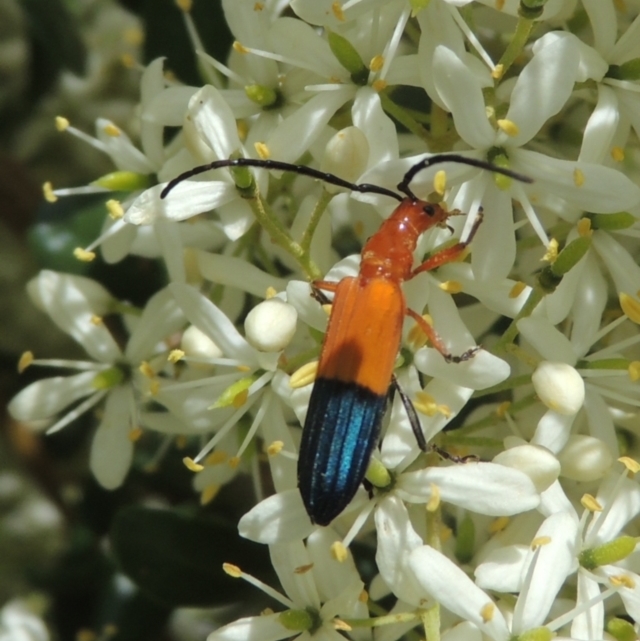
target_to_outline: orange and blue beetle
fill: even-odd
[[[210,170],[225,167],[253,167],[294,172],[359,192],[386,195],[399,201],[399,205],[363,247],[358,276],[344,278],[338,282],[314,281],[311,286],[317,298],[325,299],[323,292],[333,293],[333,303],[303,430],[298,461],[298,484],[305,507],[312,521],[320,525],[327,525],[342,512],[352,499],[363,480],[373,451],[378,443],[382,421],[385,412],[405,316],[412,317],[447,361],[460,362],[473,357],[477,347],[457,356],[450,354],[435,330],[421,315],[407,307],[402,287],[403,282],[458,258],[470,243],[483,218],[480,212],[467,239],[438,251],[414,269],[414,253],[420,236],[430,228],[447,226],[448,217],[459,212],[449,212],[440,205],[418,199],[409,188],[410,181],[420,170],[445,162],[460,163],[490,170],[524,182],[531,182],[529,178],[483,161],[452,154],[438,154],[426,158],[412,167],[396,187],[403,195],[376,185],[350,183],[330,174],[304,166],[275,161],[242,158],[216,161],[184,173],[169,183],[162,194],[163,198],[179,181]],[[427,445],[414,409],[407,397],[397,388],[410,420],[420,448],[426,451]]]

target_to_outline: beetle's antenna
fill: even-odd
[[[388,196],[402,202],[403,197],[393,191],[383,187],[366,183],[358,184],[344,180],[333,174],[301,165],[266,159],[237,158],[217,160],[207,164],[196,167],[181,174],[170,181],[161,192],[161,198],[165,198],[174,188],[178,184],[192,177],[211,170],[228,167],[257,167],[269,170],[289,171],[321,180],[326,183],[361,193],[373,193]]]
[[[422,170],[437,164],[448,162],[463,164],[487,170],[498,173],[525,183],[531,183],[534,181],[529,177],[505,168],[500,167],[487,161],[471,158],[456,154],[436,154],[426,158],[412,166],[405,174],[402,181],[397,185],[397,189],[414,201],[419,200],[410,189],[409,184],[418,172]]]

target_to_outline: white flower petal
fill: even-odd
[[[534,509],[539,503],[539,496],[529,476],[518,470],[491,463],[471,462],[464,464],[454,465],[446,467],[432,467],[402,475],[398,481],[396,492],[406,500],[413,502],[425,502],[430,498],[432,485],[437,486],[442,501],[463,507],[474,512],[494,516],[507,516]]]
[[[617,129],[620,119],[620,114],[615,91],[603,84],[598,84],[598,102],[586,125],[578,161],[601,163],[610,155],[612,141]]]
[[[104,416],[92,440],[90,456],[90,468],[99,483],[107,489],[115,489],[121,485],[131,465],[134,447],[133,441],[129,438],[131,427],[131,421],[130,412],[133,406],[132,389],[127,386],[114,388],[107,397],[104,409]]]
[[[600,602],[594,604],[585,611],[577,615],[571,623],[571,637],[577,639],[588,639],[592,634],[594,630],[603,630],[604,622],[604,603]],[[576,607],[598,597],[601,592],[600,584],[585,572],[577,572],[577,592]]]
[[[550,541],[539,548],[535,568],[526,592],[526,599],[522,598],[518,599],[514,613],[512,634],[517,635],[542,625],[568,575],[575,571],[577,563],[576,556],[578,551],[578,521],[573,513],[561,512],[548,517],[537,531],[535,539],[540,539],[548,537]]]
[[[541,493],[550,487],[557,479],[560,473],[561,467],[560,463],[556,457],[544,448],[526,443],[512,447],[500,453],[492,459],[494,463],[507,466],[524,472],[533,482],[537,491]]]
[[[44,269],[39,275],[28,283],[27,288],[29,294],[36,305],[47,312],[56,325],[80,344],[91,357],[100,362],[109,363],[121,358],[121,351],[103,323],[95,323],[94,318],[104,315],[110,308],[114,298],[98,283],[88,278],[59,273]]]
[[[640,281],[640,267],[624,246],[612,237],[612,235],[606,232],[595,232],[592,238],[594,247],[597,251],[600,258],[606,265],[614,281],[618,293],[625,293],[633,295],[637,292]]]
[[[491,145],[495,137],[495,133],[487,118],[481,83],[479,79],[468,67],[459,56],[446,46],[441,45],[435,48],[433,72],[436,90],[453,116],[457,132],[464,141],[472,147],[482,149]]]
[[[147,123],[152,123],[164,126],[178,127],[183,125],[184,119],[190,102],[192,98],[197,91],[197,87],[181,86],[179,87],[169,87],[153,97],[143,112],[143,121]]]
[[[615,6],[611,3],[604,3],[599,0],[583,0],[583,5],[589,17],[594,34],[595,44],[596,49],[606,57],[608,56],[615,42],[617,34],[617,20]]]
[[[159,197],[166,186],[165,182],[144,191],[131,205],[125,214],[125,221],[137,225],[150,224],[160,217],[176,221],[184,220],[198,214],[209,211],[226,203],[238,197],[238,192],[232,183],[218,181],[186,180],[175,186],[166,198]]]
[[[613,500],[613,504],[606,514],[603,514],[604,520],[600,517],[594,519],[587,532],[585,543],[589,545],[595,545],[605,543],[617,537],[625,526],[640,513],[640,487],[635,480],[623,479],[621,486],[616,493]],[[606,505],[611,502],[611,492],[618,481],[618,475],[611,475],[601,485],[596,496],[601,505]],[[592,529],[596,534],[592,534]]]
[[[569,438],[567,443],[558,455],[558,459],[562,467],[562,476],[578,482],[589,482],[603,478],[613,465],[613,457],[607,446],[600,440],[591,436],[579,434],[573,434]]]
[[[320,610],[320,597],[315,584],[313,571],[301,572],[297,571],[298,568],[308,568],[311,564],[311,559],[302,540],[294,540],[287,542],[272,544],[269,548],[272,565],[277,574],[284,591],[297,607],[302,609],[310,607],[316,610]]]
[[[398,598],[413,605],[421,605],[421,599],[427,596],[417,583],[409,564],[409,558],[412,551],[423,545],[423,541],[413,529],[405,506],[397,496],[389,495],[380,502],[375,512],[375,521],[378,538],[378,545],[376,553],[376,564],[385,582]]]
[[[509,630],[502,614],[487,594],[474,584],[468,576],[461,569],[439,552],[429,546],[421,546],[411,553],[410,562],[418,582],[435,600],[448,610],[475,625],[486,635],[494,641],[507,641],[510,637]],[[487,620],[487,611],[490,611],[492,616]]]
[[[207,641],[278,641],[286,638],[291,637],[291,631],[285,628],[279,621],[280,612],[258,616],[239,619],[225,626],[219,628],[207,636]]]
[[[149,174],[153,173],[155,168],[143,153],[135,147],[127,134],[110,121],[99,117],[96,122],[96,130],[98,139],[103,143],[106,152],[119,170],[128,171],[143,174]],[[119,133],[113,136],[110,132],[115,130]]]
[[[539,421],[532,439],[531,444],[543,446],[555,454],[559,453],[566,443],[570,435],[575,415],[563,415],[549,409]]]
[[[584,381],[576,369],[566,363],[558,362],[542,361],[536,368],[532,375],[532,382],[537,395],[548,408],[562,415],[571,416],[576,414],[584,404],[585,392],[585,386]]]
[[[529,546],[519,544],[507,546],[492,550],[476,568],[474,572],[476,583],[480,588],[500,592],[506,592],[518,593],[522,588],[522,581],[530,550]]]
[[[374,166],[380,162],[397,159],[399,155],[397,131],[393,122],[382,109],[379,94],[369,87],[364,87],[357,92],[352,111],[353,124],[361,130],[365,135],[369,144],[368,168]]]
[[[306,512],[300,493],[297,489],[291,489],[274,495],[262,501],[240,519],[238,529],[241,536],[260,543],[273,544],[305,538],[312,532],[313,526]]]
[[[519,133],[515,136],[509,137],[507,144],[517,146],[527,143],[541,128],[543,124],[564,106],[572,93],[578,70],[579,56],[578,49],[573,39],[563,39],[552,43],[537,52],[519,75],[511,96],[511,103],[506,118],[518,125]]]
[[[536,350],[545,359],[564,362],[572,365],[576,363],[577,359],[569,340],[550,323],[545,317],[539,316],[530,316],[517,321],[517,327],[522,335]]]
[[[19,392],[8,404],[8,410],[12,417],[20,421],[33,421],[55,417],[64,408],[78,400],[95,392],[92,383],[96,375],[95,370],[64,377],[60,376],[40,380],[31,384]]]

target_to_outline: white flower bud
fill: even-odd
[[[278,298],[272,298],[262,302],[250,311],[245,320],[245,333],[247,341],[256,349],[263,352],[277,352],[283,350],[291,340],[296,330],[297,318],[297,312],[294,307]]]
[[[573,367],[565,363],[557,363],[545,361],[539,364],[532,376],[532,382],[536,392],[542,402],[550,409],[562,415],[572,415],[577,413],[584,403],[585,389],[583,379]]]
[[[223,353],[219,346],[204,333],[193,324],[184,331],[181,342],[181,348],[187,356],[198,357],[205,359],[213,359],[222,357]]]
[[[554,455],[544,447],[528,444],[518,445],[500,453],[493,459],[494,463],[513,468],[521,471],[529,476],[538,492],[543,492],[556,481],[560,473],[561,465]]]
[[[366,169],[369,155],[369,146],[366,136],[358,127],[351,126],[337,132],[327,144],[321,164],[321,170],[332,173],[347,181],[354,182],[359,178]],[[333,193],[340,188],[326,184],[327,190]]]
[[[603,478],[613,464],[613,458],[609,449],[602,440],[586,435],[572,435],[558,456],[561,466],[561,475],[572,480],[584,482],[597,480]]]

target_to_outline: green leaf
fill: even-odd
[[[247,573],[267,578],[270,566],[266,547],[241,538],[234,523],[221,518],[189,514],[183,511],[130,507],[118,512],[111,530],[112,549],[120,568],[145,592],[164,603],[176,606],[215,606],[257,596],[254,589],[244,581],[229,577],[222,569],[222,564],[226,562],[238,565]]]

